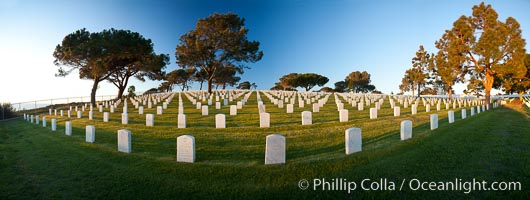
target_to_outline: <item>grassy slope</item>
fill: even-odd
[[[58,131],[54,132],[21,120],[0,123],[0,198],[129,198],[172,198],[179,197],[210,198],[214,197],[267,198],[279,197],[294,198],[337,197],[406,197],[425,198],[430,196],[441,198],[468,197],[524,197],[529,195],[530,173],[530,143],[528,110],[501,108],[462,120],[459,111],[455,112],[457,121],[453,125],[446,124],[445,111],[440,111],[440,128],[433,131],[428,130],[428,114],[422,114],[371,120],[362,119],[368,112],[350,112],[351,123],[338,123],[338,114],[329,103],[334,102],[332,97],[321,113],[315,113],[315,120],[322,119],[325,123],[308,126],[299,126],[299,112],[281,119],[274,119],[274,113],[284,112],[267,103],[267,111],[272,113],[272,126],[280,120],[287,124],[268,129],[248,127],[259,124],[254,117],[258,110],[252,105],[240,111],[242,128],[231,126],[227,115],[228,129],[214,130],[204,127],[196,127],[183,130],[174,128],[175,119],[171,113],[155,117],[155,129],[143,126],[143,115],[130,115],[132,124],[122,125],[117,121],[118,113],[111,114],[111,123],[102,123],[98,112],[94,123],[84,119],[74,121],[74,134],[71,138],[63,134],[64,118],[58,119]],[[377,180],[382,177],[399,183],[404,177],[408,180],[412,178],[429,181],[445,181],[457,178],[493,181],[522,181],[523,191],[518,192],[478,191],[466,195],[462,192],[375,191],[369,192],[355,191],[353,195],[338,191],[304,191],[297,188],[298,181],[303,178],[310,180],[314,178],[342,178],[358,182],[366,178]],[[276,131],[287,136],[287,165],[263,166],[265,136]],[[183,133],[196,136],[197,146],[197,164],[175,163],[175,138]],[[344,156],[344,129],[354,126],[363,128],[363,152]],[[116,129],[127,128],[133,130],[133,153],[129,155],[116,152]],[[410,118],[414,124],[413,138],[405,142],[399,142],[399,121]],[[84,143],[84,128],[86,124],[96,124],[96,144]],[[194,109],[187,105],[186,110],[190,126],[203,118],[199,117],[193,118]],[[379,116],[392,115],[388,108]],[[326,113],[335,113],[331,116],[317,117]],[[175,101],[168,110],[176,109]]]

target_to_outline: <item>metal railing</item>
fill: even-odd
[[[82,97],[72,97],[60,98],[40,100],[29,101],[25,102],[11,103],[12,106],[15,110],[17,112],[28,110],[34,110],[60,104],[60,105],[69,104],[89,103],[90,101],[90,96],[86,96]],[[96,101],[106,101],[111,100],[117,98],[117,95],[104,95],[102,96],[96,96]]]

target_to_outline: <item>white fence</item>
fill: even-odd
[[[90,102],[90,96],[87,96],[83,97],[74,97],[58,98],[54,99],[38,100],[25,102],[13,103],[11,104],[14,109],[18,112],[20,111],[37,109],[55,105],[60,104],[82,103],[86,103]],[[104,101],[111,100],[117,98],[117,95],[104,95],[102,96],[96,96],[96,101]]]

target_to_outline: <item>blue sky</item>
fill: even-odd
[[[372,84],[385,93],[398,92],[398,87],[405,70],[411,67],[411,60],[420,45],[424,45],[427,51],[435,52],[434,42],[439,39],[445,30],[451,28],[454,21],[462,15],[470,16],[472,6],[482,2],[457,0],[439,1],[415,0],[402,1],[334,0],[294,0],[276,1],[254,0],[218,0],[172,1],[138,0],[46,1],[0,0],[0,68],[2,72],[0,83],[0,101],[19,102],[40,99],[81,96],[89,96],[92,80],[79,80],[77,72],[65,78],[54,76],[58,68],[53,63],[52,53],[55,47],[68,34],[82,28],[95,32],[110,28],[125,29],[137,32],[153,41],[157,53],[170,54],[171,62],[166,71],[177,69],[174,53],[180,35],[194,28],[197,19],[206,17],[215,12],[221,13],[232,12],[245,18],[250,40],[258,40],[264,56],[260,62],[248,64],[251,68],[242,75],[242,81],[256,82],[259,89],[268,89],[283,75],[291,72],[304,73],[312,72],[327,76],[330,80],[326,86],[332,87],[335,82],[342,80],[349,72],[367,70],[372,76]],[[485,1],[494,7],[502,20],[509,16],[514,17],[521,25],[524,39],[529,38],[530,20],[530,1],[505,1]],[[158,86],[159,82],[150,81],[144,82],[133,81],[128,85],[134,85],[139,92]],[[112,84],[105,82],[100,84],[98,95],[116,94],[117,90]],[[460,94],[464,86],[458,86],[455,91]]]

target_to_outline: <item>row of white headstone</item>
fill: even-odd
[[[286,164],[286,140],[285,136],[278,134],[271,134],[266,137],[265,164]],[[196,157],[195,148],[195,138],[190,135],[184,135],[177,137],[177,149],[176,158],[177,162],[195,162]],[[353,153],[362,151],[362,132],[360,128],[350,128],[345,131],[345,153],[348,155]],[[118,151],[127,153],[131,153],[132,149],[132,145],[131,141],[132,137],[131,131],[123,129],[118,131],[117,135],[118,139]],[[400,137],[402,141],[412,138],[412,121],[408,120],[403,120],[400,124]],[[86,142],[95,143],[95,127],[89,124],[86,128]],[[438,128],[438,114],[430,114],[430,119],[431,131]],[[65,124],[65,135],[72,136],[72,123],[68,120]],[[454,123],[454,111],[448,111],[448,119],[449,123]],[[33,122],[34,116],[24,114],[24,119]],[[465,119],[467,114],[466,109],[462,109],[462,119]],[[52,130],[55,131],[56,123],[55,119],[52,119]],[[304,117],[304,113],[310,117],[311,112],[305,110],[302,115]],[[46,118],[43,116],[43,126],[46,127]],[[477,105],[477,114],[480,113],[481,107]],[[475,115],[473,106],[471,109],[471,116]],[[36,124],[39,124],[39,117],[35,116]],[[498,104],[494,103],[492,107],[496,108]],[[146,116],[154,116],[153,114],[149,114]],[[261,113],[265,115],[269,113]],[[303,119],[303,126],[304,124],[304,118]]]

